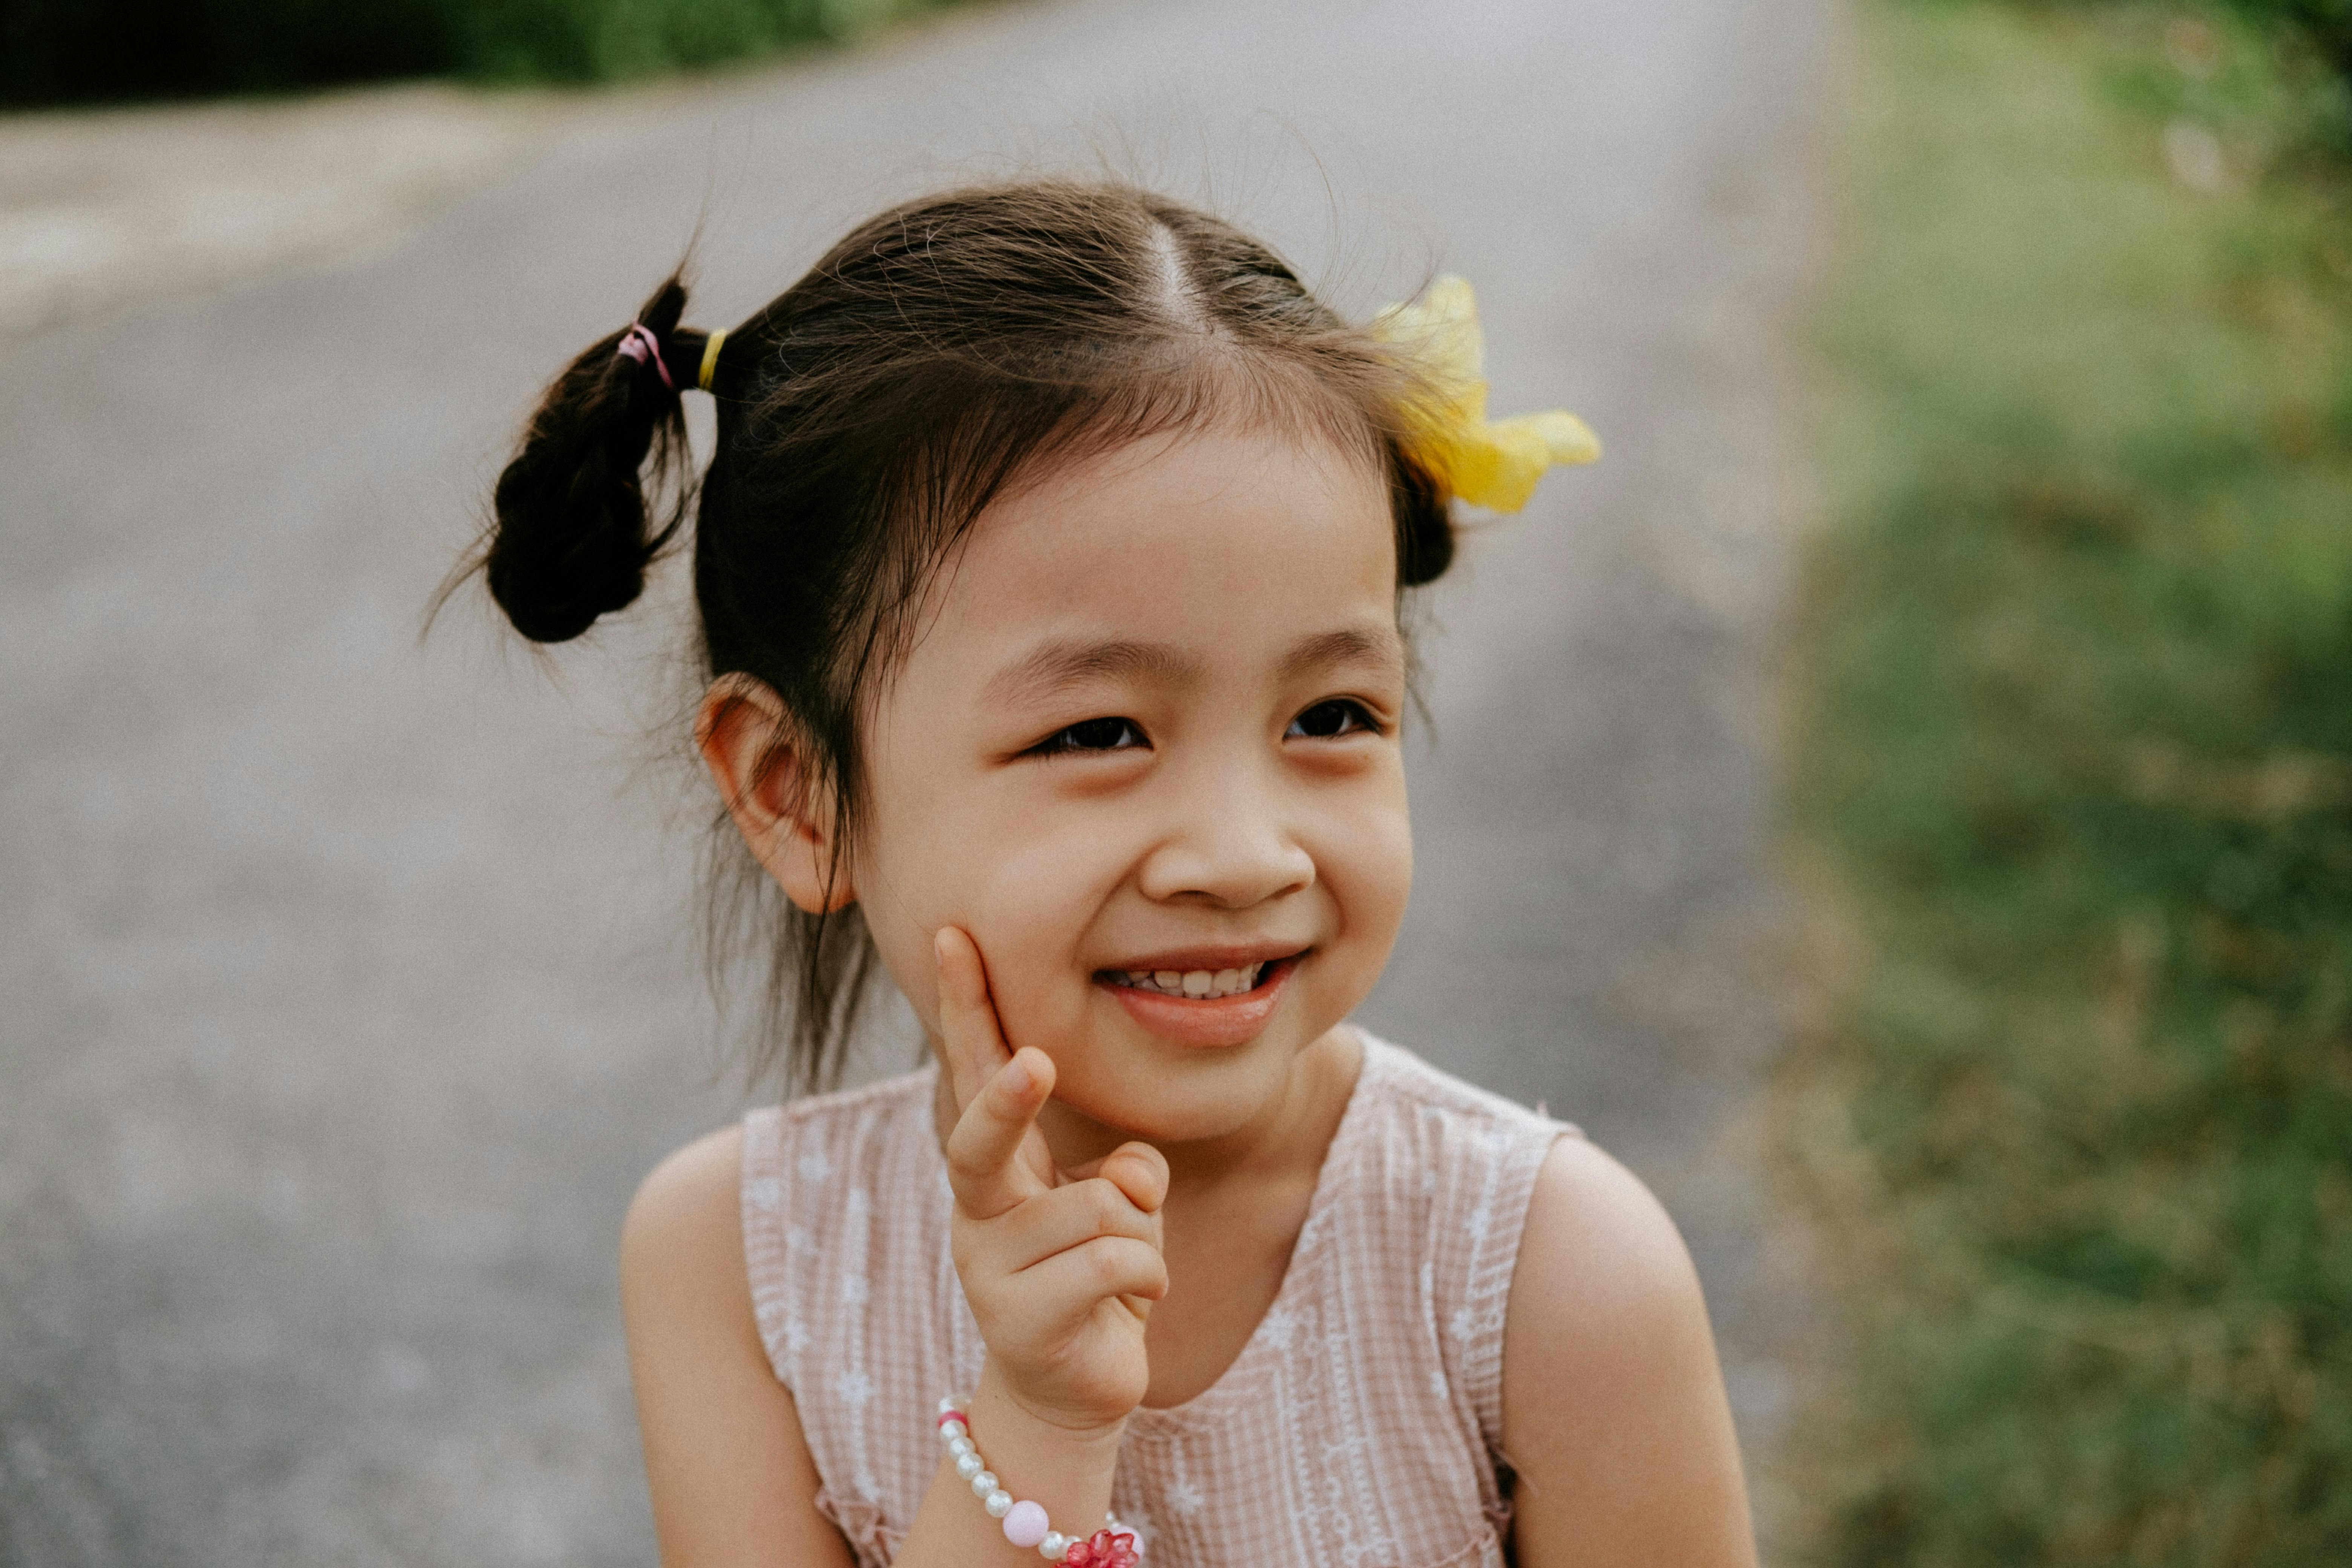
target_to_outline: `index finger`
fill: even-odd
[[[967,932],[949,925],[935,934],[941,1052],[959,1118],[967,1110],[984,1082],[1010,1058],[988,988],[984,967],[977,948]]]
[[[1052,1089],[1055,1071],[1051,1058],[1033,1047],[1025,1047],[990,1077],[974,1094],[948,1137],[944,1150],[950,1183],[958,1205],[973,1219],[992,1219],[1049,1187],[1016,1156]]]

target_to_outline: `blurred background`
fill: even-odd
[[[1497,409],[1577,408],[1610,452],[1490,525],[1422,609],[1433,724],[1411,742],[1421,872],[1404,939],[1365,1021],[1456,1073],[1579,1121],[1661,1192],[1707,1284],[1770,1559],[1829,1564],[2325,1564],[2352,1552],[2352,15],[2332,0],[2045,5],[2010,0],[552,0],[14,1],[0,16],[0,1563],[638,1563],[653,1558],[612,1279],[620,1214],[660,1154],[759,1101],[693,947],[698,853],[713,808],[685,752],[687,600],[674,564],[637,608],[544,659],[523,651],[469,590],[421,640],[421,619],[540,385],[695,246],[695,324],[739,321],[880,205],[946,183],[1032,172],[1106,173],[1165,187],[1262,231],[1354,313],[1457,269],[1479,288]],[[858,1071],[908,1066],[911,1025],[886,1015]]]

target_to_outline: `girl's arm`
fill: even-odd
[[[1699,1282],[1674,1224],[1645,1187],[1611,1157],[1580,1138],[1560,1138],[1546,1160],[1531,1202],[1510,1292],[1505,1335],[1503,1385],[1504,1448],[1517,1472],[1515,1532],[1517,1563],[1528,1568],[1753,1568],[1756,1556],[1736,1440]]]
[[[709,1135],[670,1156],[646,1180],[629,1211],[620,1247],[622,1306],[656,1530],[664,1568],[852,1568],[847,1544],[814,1506],[819,1482],[791,1397],[768,1363],[755,1322],[742,1245],[740,1203],[741,1128],[738,1125]]]

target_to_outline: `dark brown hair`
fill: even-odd
[[[788,290],[724,336],[715,364],[717,449],[698,487],[681,472],[687,447],[677,390],[695,385],[709,336],[680,326],[688,290],[674,275],[636,318],[661,344],[660,364],[620,356],[621,332],[599,341],[556,378],[494,490],[495,521],[475,557],[497,602],[525,637],[559,643],[637,598],[648,565],[676,537],[698,493],[693,574],[706,678],[740,672],[773,689],[788,713],[807,787],[829,793],[837,824],[835,869],[859,813],[862,704],[899,651],[929,574],[992,500],[1038,467],[1220,421],[1274,426],[1358,453],[1388,474],[1401,592],[1441,574],[1454,552],[1447,497],[1405,450],[1405,412],[1419,388],[1408,366],[1317,300],[1284,260],[1230,225],[1145,191],[1112,184],[1037,182],[946,193],[892,209],[858,226]],[[714,970],[745,935],[771,946],[762,1068],[782,1045],[793,1086],[820,1088],[837,1079],[844,1044],[877,960],[856,909],[820,917],[791,908],[725,828],[715,835],[709,932]],[[649,516],[648,497],[667,497],[667,516]]]

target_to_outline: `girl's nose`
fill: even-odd
[[[1198,900],[1223,908],[1243,909],[1311,886],[1316,879],[1315,862],[1287,826],[1277,794],[1264,787],[1264,781],[1228,775],[1213,783],[1206,779],[1178,801],[1171,827],[1146,858],[1139,875],[1142,892],[1155,901]]]

